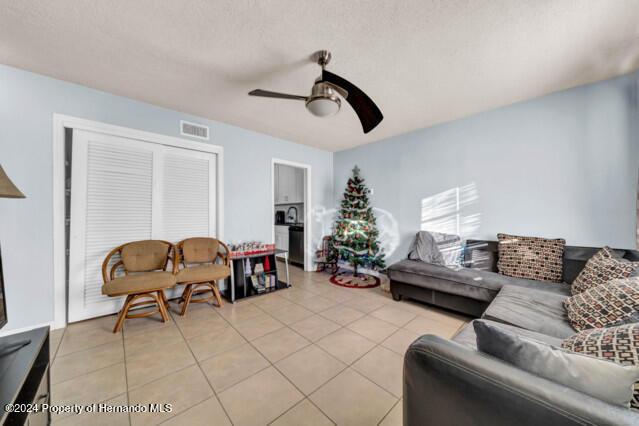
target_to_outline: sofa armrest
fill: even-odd
[[[404,426],[431,425],[489,425],[493,426],[504,425],[530,426],[538,425],[639,425],[639,414],[625,408],[612,405],[559,384],[536,376],[490,356],[453,342],[431,335],[426,335],[417,340],[409,347],[404,360]]]

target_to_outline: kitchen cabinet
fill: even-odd
[[[304,169],[293,167],[285,165],[275,164],[275,204],[283,204],[304,203]]]
[[[289,227],[287,226],[275,225],[275,239],[274,243],[275,243],[277,249],[289,251]]]

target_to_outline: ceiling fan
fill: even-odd
[[[357,87],[339,76],[330,72],[325,69],[331,59],[331,53],[325,49],[316,53],[317,63],[322,67],[322,75],[316,79],[309,96],[293,95],[257,89],[249,92],[249,95],[262,97],[305,101],[306,108],[315,116],[322,117],[334,115],[339,111],[341,104],[340,96],[346,100],[354,110],[361,122],[364,133],[371,132],[383,119],[383,115],[372,99]]]

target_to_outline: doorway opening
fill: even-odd
[[[288,259],[290,263],[303,267],[306,272],[312,269],[311,246],[311,222],[310,218],[311,204],[311,165],[277,159],[273,159],[271,168],[272,184],[272,214],[271,218],[273,225],[272,241],[278,249],[286,250],[288,254]]]

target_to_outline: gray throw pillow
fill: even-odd
[[[474,321],[478,350],[493,356],[524,370],[541,377],[558,383],[609,403],[629,408],[633,396],[634,384],[639,378],[639,367],[621,365],[589,356],[572,353],[531,339],[522,337],[508,330],[479,321]]]

